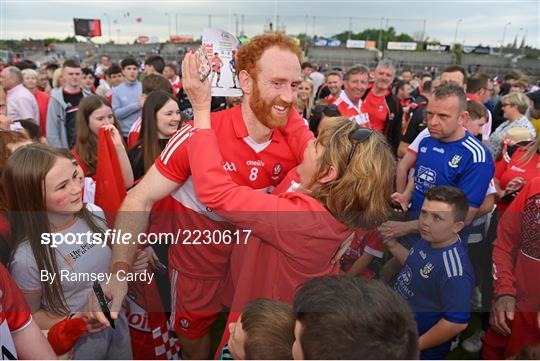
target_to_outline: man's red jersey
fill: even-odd
[[[362,100],[359,100],[357,104],[353,103],[347,95],[345,91],[342,91],[340,96],[333,104],[337,106],[342,116],[347,117],[355,121],[358,125],[366,127],[370,127],[370,120],[368,114],[362,110]]]
[[[275,129],[270,140],[260,145],[250,138],[242,116],[241,107],[237,106],[220,112],[212,113],[211,119],[213,128],[218,136],[219,146],[224,162],[223,167],[236,184],[267,192],[271,192],[292,168],[301,162],[304,150],[309,140],[313,139],[313,135],[299,116],[293,110],[289,114],[288,124],[282,129]],[[184,274],[192,277],[221,278],[227,274],[229,256],[232,250],[233,244],[197,244],[193,231],[229,230],[230,225],[200,202],[195,194],[187,151],[187,146],[191,124],[187,124],[172,137],[155,164],[159,172],[168,179],[181,185],[171,196],[176,200],[177,226],[182,233],[176,244],[170,247],[169,254],[170,265]]]
[[[389,94],[387,93],[381,96],[375,96],[373,92],[374,91],[370,91],[361,106],[362,112],[369,114],[370,128],[382,132],[384,131],[386,123],[389,110],[386,101],[386,96]]]

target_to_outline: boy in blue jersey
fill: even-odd
[[[469,203],[464,193],[456,188],[445,186],[434,186],[425,193],[425,200],[420,211],[419,224],[420,238],[409,251],[395,240],[387,240],[385,244],[394,256],[403,266],[394,285],[394,289],[408,302],[415,314],[419,335],[419,345],[422,359],[445,359],[450,349],[451,341],[466,328],[470,319],[470,303],[474,286],[474,273],[466,251],[462,245],[459,233],[464,227],[469,207]]]

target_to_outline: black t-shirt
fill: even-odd
[[[64,88],[63,93],[63,98],[67,106],[65,111],[66,115],[65,123],[66,129],[68,145],[69,149],[72,149],[74,147],[76,139],[76,115],[79,108],[79,104],[83,98],[83,93],[81,88],[78,92],[73,93],[67,92]]]
[[[128,150],[128,157],[133,171],[134,181],[136,181],[143,177],[145,173],[144,167],[144,163],[143,146],[141,145],[137,145]],[[164,149],[169,139],[160,139],[159,141],[161,150]]]
[[[426,128],[427,124],[425,120],[426,106],[421,104],[413,113],[408,125],[406,131],[401,140],[402,142],[406,143],[411,144],[414,140],[420,133],[420,132]]]

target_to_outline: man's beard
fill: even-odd
[[[258,120],[266,127],[271,129],[280,128],[284,127],[287,123],[288,115],[292,108],[292,104],[284,102],[276,98],[270,102],[265,102],[262,98],[259,91],[257,82],[255,84],[253,94],[249,102],[250,107],[252,111]],[[280,116],[276,116],[272,114],[272,108],[274,105],[281,106],[287,108],[288,110],[287,114]]]

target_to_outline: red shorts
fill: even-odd
[[[515,312],[514,321],[508,321],[511,331],[511,335],[507,336],[503,336],[497,333],[490,327],[487,332],[483,340],[483,348],[482,357],[487,360],[492,359],[507,359],[515,355],[525,347],[535,345],[540,343],[540,330],[537,324],[537,312]]]
[[[207,334],[223,309],[220,299],[221,289],[224,282],[220,279],[213,279],[195,278],[180,274],[178,271],[173,269],[171,276],[171,303],[172,311],[171,316],[173,323],[173,327],[180,336],[191,339],[197,339]]]

